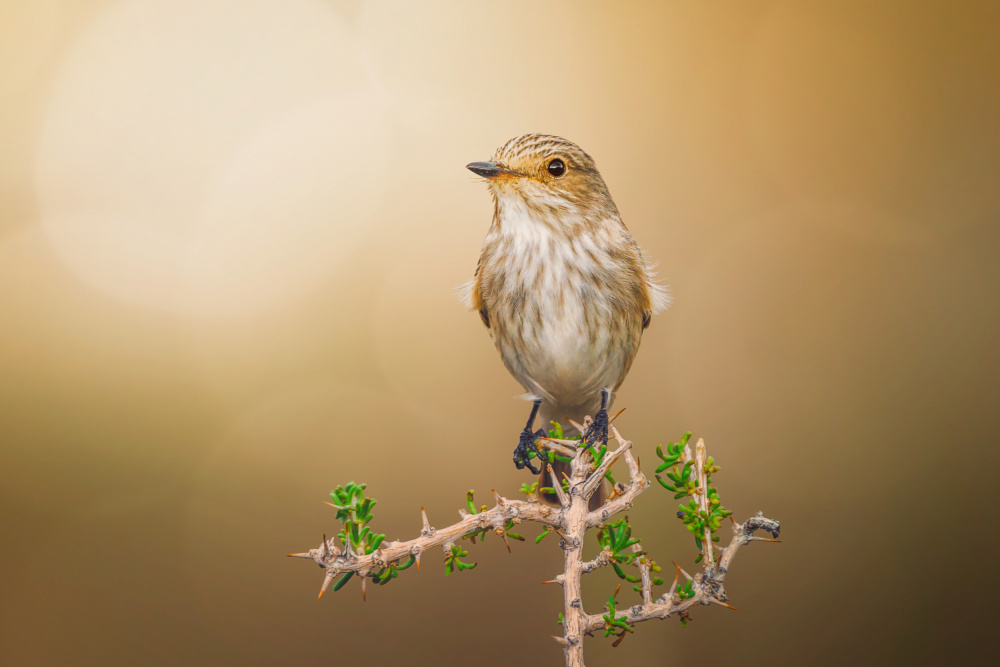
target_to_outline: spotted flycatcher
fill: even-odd
[[[666,290],[655,282],[651,269],[624,223],[592,158],[573,142],[554,136],[531,134],[515,137],[497,149],[491,161],[470,163],[467,168],[485,179],[494,202],[493,221],[485,239],[474,278],[462,288],[467,305],[478,311],[509,372],[525,389],[534,404],[513,456],[516,466],[538,473],[530,458],[549,459],[534,443],[546,430],[533,431],[539,411],[543,425],[568,418],[582,422],[585,415],[593,415],[593,423],[584,437],[588,443],[608,441],[608,410],[631,365],[651,316],[670,303]]]

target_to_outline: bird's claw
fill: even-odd
[[[587,445],[602,444],[606,444],[608,440],[609,430],[609,417],[606,409],[602,408],[595,415],[592,422],[584,435],[584,441]]]
[[[518,470],[526,467],[534,474],[540,474],[541,471],[533,466],[530,459],[530,454],[534,453],[541,462],[548,462],[548,456],[537,448],[535,442],[539,437],[543,437],[547,434],[541,429],[533,433],[529,427],[525,427],[520,436],[519,442],[514,451],[513,460]]]

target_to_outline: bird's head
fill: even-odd
[[[527,134],[510,140],[497,149],[490,161],[467,164],[469,170],[485,179],[493,196],[501,208],[506,204],[519,207],[524,205],[545,217],[584,219],[618,218],[618,212],[593,159],[577,145],[565,139],[551,135]]]

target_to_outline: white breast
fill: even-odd
[[[519,197],[505,202],[499,233],[503,251],[490,270],[503,276],[503,294],[487,305],[491,315],[491,331],[507,367],[528,392],[542,397],[549,404],[571,407],[596,401],[603,387],[616,388],[634,352],[634,345],[623,344],[622,318],[616,314],[610,291],[602,290],[598,277],[612,268],[606,241],[597,236],[598,230],[566,236],[551,224],[537,219],[538,211],[529,209]]]

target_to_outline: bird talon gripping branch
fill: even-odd
[[[596,414],[583,439],[587,445],[602,444],[607,444],[609,433],[609,417],[606,409],[600,409]]]
[[[546,432],[541,429],[533,431],[534,423],[541,404],[541,399],[534,399],[533,406],[525,427],[520,434],[519,442],[514,451],[513,460],[518,470],[527,467],[533,474],[538,475],[541,471],[533,466],[530,461],[532,453],[541,461],[547,463],[549,459],[546,453],[539,450],[535,443],[538,438],[546,436]]]
[[[541,462],[548,462],[548,455],[537,448],[535,443],[537,438],[546,436],[545,430],[540,429],[532,433],[530,425],[521,432],[519,443],[514,451],[513,461],[518,469],[528,468],[532,474],[539,475],[541,470],[533,466],[530,460],[532,452]]]
[[[604,388],[601,392],[601,408],[595,415],[589,427],[584,435],[584,441],[587,445],[602,444],[606,444],[608,440],[609,430],[609,418],[607,409],[610,399],[610,391]]]

